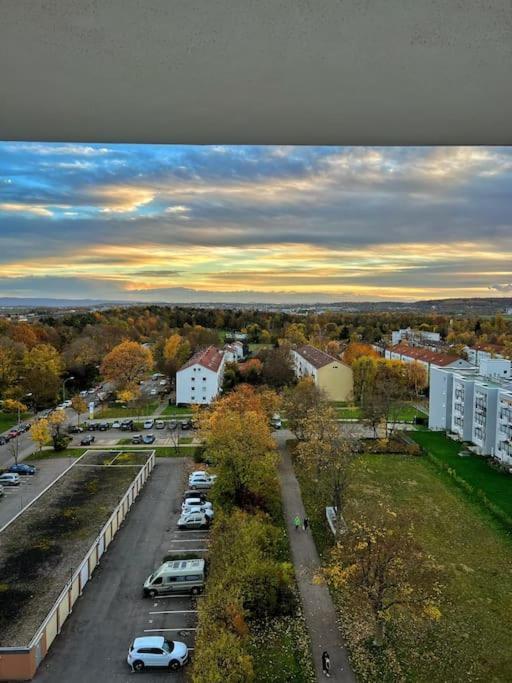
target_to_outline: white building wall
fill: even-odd
[[[176,404],[209,404],[217,397],[221,390],[225,361],[224,357],[217,372],[208,369],[199,364],[194,365],[177,372],[176,379]]]
[[[495,451],[494,456],[505,465],[512,465],[512,390],[501,389],[498,391],[497,418]]]
[[[480,359],[479,368],[480,373],[485,377],[501,379],[512,379],[512,361],[502,358],[497,358],[485,357]]]
[[[429,421],[428,428],[435,431],[451,429],[452,409],[453,381],[453,372],[442,369],[434,365],[430,371],[429,414]]]
[[[474,413],[473,404],[475,377],[466,377],[455,373],[453,377],[451,429],[452,433],[456,434],[459,439],[465,441],[471,441],[473,431],[473,415]]]
[[[292,350],[292,359],[295,373],[296,377],[301,378],[307,376],[313,377],[316,384],[317,378],[317,371],[316,367],[303,358],[301,355],[294,350]]]
[[[497,418],[497,408],[498,388],[494,386],[490,386],[484,382],[478,381],[475,385],[473,401],[473,420],[471,441],[478,447],[478,450],[481,455],[494,455],[496,440]]]

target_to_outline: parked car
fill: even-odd
[[[192,421],[189,419],[185,419],[180,422],[181,429],[183,430],[187,430],[192,429]]]
[[[92,423],[88,423],[86,429],[89,431],[98,431],[99,427],[99,423],[98,423],[90,422]]]
[[[126,419],[122,420],[120,425],[120,429],[124,431],[130,431],[134,428],[133,427],[134,424],[132,419]]]
[[[167,380],[165,379],[163,379],[159,381],[159,385],[162,386],[166,386],[167,384]]]
[[[86,390],[82,390],[79,395],[81,396],[79,397],[85,398],[83,397],[87,397],[88,393],[88,391]]]
[[[154,443],[156,439],[155,435],[150,433],[151,434],[144,434],[142,437],[142,439],[143,443],[148,445]]]
[[[147,578],[144,584],[143,591],[145,597],[154,598],[156,595],[177,592],[178,593],[189,592],[195,595],[199,594],[204,589],[205,575],[205,563],[204,559],[192,559],[188,560],[172,560],[164,563]]]
[[[188,499],[192,498],[196,500],[200,500],[202,502],[201,503],[206,501],[206,498],[207,494],[205,491],[195,490],[186,490],[183,497],[183,502],[184,502]]]
[[[204,499],[204,496],[199,497],[199,495],[194,491],[193,494],[184,498],[182,505],[182,511],[190,507],[194,507],[201,506],[207,509],[213,509],[213,506],[211,502]]]
[[[5,472],[0,475],[0,484],[4,486],[16,486],[20,485],[20,479],[19,474],[15,473]]]
[[[98,427],[99,431],[107,431],[109,428],[110,430],[111,424],[108,422],[100,422]]]
[[[0,496],[1,498],[4,494],[4,489],[2,485],[0,485]]]
[[[88,434],[81,439],[80,444],[80,445],[84,446],[88,446],[92,444],[95,440],[95,436],[90,434]]]
[[[281,429],[282,425],[282,422],[280,417],[277,413],[272,417],[271,422],[271,427],[276,430]]]
[[[200,488],[198,489],[208,489],[212,487],[215,481],[216,477],[215,475],[208,475],[206,472],[200,471],[192,473],[189,477],[189,487],[192,489]]]
[[[82,433],[84,430],[85,429],[81,426],[77,425],[73,425],[68,427],[68,432],[71,433],[75,434],[78,433]]]
[[[68,399],[68,400],[63,401],[61,405],[62,409],[64,409],[68,408],[72,406],[72,401]]]
[[[120,429],[121,427],[121,422],[119,420],[115,420],[112,424],[112,428],[115,429]]]
[[[35,466],[25,463],[19,463],[11,466],[8,470],[9,473],[15,473],[19,475],[34,475],[37,471]]]
[[[175,419],[171,419],[168,423],[167,428],[172,431],[176,430],[178,425],[177,421]]]
[[[156,420],[155,423],[155,428],[158,429],[165,429],[165,424],[164,420]]]
[[[214,512],[212,507],[208,507],[204,504],[201,505],[189,506],[182,510],[182,515],[197,514],[203,514],[210,520],[212,520],[214,516]]]
[[[7,442],[8,444],[8,439],[6,437],[2,436],[0,436],[0,446],[5,445]]]
[[[7,437],[8,440],[11,440],[18,437],[19,436],[21,432],[16,428],[13,428],[8,432]]]
[[[19,430],[23,433],[24,433],[30,430],[31,426],[31,424],[29,423],[23,423],[19,425]]]
[[[131,437],[133,438],[131,440],[132,444],[139,444],[143,443],[143,439],[142,434],[137,434]]]
[[[182,513],[177,523],[178,529],[208,529],[210,525],[210,518],[203,512],[193,512],[189,513]]]
[[[151,419],[146,419],[143,424],[144,429],[152,429],[154,426],[154,419],[150,418]]]
[[[176,641],[170,641],[161,636],[146,636],[135,638],[130,647],[127,659],[128,664],[137,672],[143,671],[146,668],[166,668],[172,670],[178,670],[187,663],[189,655],[186,644]]]
[[[151,396],[156,396],[157,394],[158,393],[156,388],[152,388],[149,393],[150,393]]]

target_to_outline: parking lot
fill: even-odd
[[[129,646],[135,636],[162,635],[171,640],[180,640],[193,648],[196,623],[196,599],[186,595],[164,596],[151,599],[142,597],[142,587],[145,580],[161,563],[164,557],[182,552],[196,552],[198,557],[204,557],[207,546],[207,532],[177,531],[176,525],[186,480],[186,460],[179,458],[158,460],[153,473],[84,592],[40,668],[34,680],[43,683],[78,681],[82,683],[99,683],[103,681],[130,681],[133,675],[126,661]],[[158,681],[171,675],[173,681],[186,681],[185,672],[147,671],[141,675],[144,682]]]
[[[104,446],[131,445],[133,437],[137,435],[146,436],[153,435],[155,439],[152,445],[169,447],[176,446],[179,442],[184,446],[183,439],[186,439],[186,443],[190,444],[198,438],[198,434],[196,429],[183,429],[181,425],[181,420],[177,420],[175,429],[169,429],[168,425],[171,421],[170,419],[163,421],[165,428],[158,428],[156,424],[158,417],[152,427],[132,430],[123,430],[117,427],[112,427],[116,423],[115,419],[106,421],[107,428],[90,430],[86,426],[84,432],[77,434],[72,434],[72,446],[79,446],[83,438],[89,436],[95,437],[92,446]],[[100,421],[95,421],[94,426],[100,424]]]
[[[3,486],[4,494],[0,499],[0,528],[6,524],[38,495],[66,469],[75,461],[75,458],[64,458],[60,458],[50,459],[33,463],[37,466],[37,471],[35,475],[30,475],[20,476],[21,482],[19,486]]]

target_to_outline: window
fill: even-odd
[[[199,575],[189,575],[184,577],[186,581],[199,581],[201,580],[201,576]]]
[[[153,585],[162,584],[162,577],[160,577],[156,578],[153,582]]]
[[[192,402],[193,401],[195,400],[195,396],[193,394],[191,397]]]
[[[202,380],[203,378],[203,381],[206,381],[206,377],[203,376]]]

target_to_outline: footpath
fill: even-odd
[[[355,683],[356,679],[350,666],[347,652],[337,622],[337,616],[327,585],[314,584],[314,578],[320,567],[320,561],[313,538],[310,531],[295,530],[293,520],[297,514],[302,520],[305,515],[299,485],[294,472],[290,456],[286,448],[286,438],[290,435],[286,429],[275,435],[281,456],[279,472],[285,518],[291,547],[291,551],[306,624],[310,635],[317,681],[327,681],[322,671],[322,654],[325,650],[330,654],[331,667],[329,680],[341,683]]]

